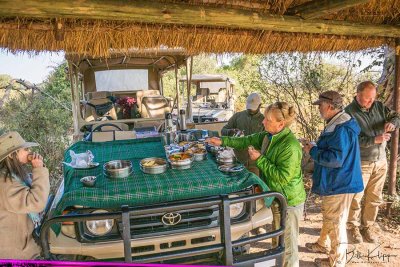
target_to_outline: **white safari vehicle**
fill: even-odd
[[[162,76],[164,72],[183,66],[187,58],[181,51],[159,50],[133,53],[129,55],[116,53],[109,58],[98,59],[67,55],[72,89],[75,142],[65,153],[65,162],[71,162],[75,154],[93,154],[93,162],[84,167],[64,165],[63,180],[47,212],[38,235],[46,258],[81,260],[110,260],[146,263],[181,263],[246,266],[252,266],[264,263],[272,266],[281,264],[284,250],[283,238],[286,204],[282,194],[271,192],[260,178],[244,169],[237,173],[224,173],[219,170],[215,159],[210,152],[203,161],[190,161],[189,168],[177,169],[168,163],[164,170],[157,174],[144,173],[143,158],[160,158],[168,162],[169,157],[164,148],[163,140],[159,135],[164,129],[165,113],[172,112],[174,100],[163,97]],[[272,223],[271,210],[267,207],[274,196],[282,203],[282,224],[280,230],[258,235],[248,235],[253,229]],[[278,247],[255,254],[249,253],[249,244],[278,236],[280,241]],[[119,171],[128,165],[128,172],[114,176],[105,164],[116,160],[127,163]],[[84,176],[95,176],[95,183],[87,186],[80,181]],[[210,136],[218,133],[202,130],[199,137]]]
[[[221,74],[193,74],[190,80],[191,83],[194,87],[194,91],[192,95],[192,119],[194,123],[215,122],[228,121],[230,117],[234,114],[234,87],[235,83],[233,79]],[[185,88],[188,80],[185,77],[180,79],[181,88]]]

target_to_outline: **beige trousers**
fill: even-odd
[[[298,241],[299,235],[299,222],[302,218],[304,209],[304,203],[300,204],[300,205],[292,207],[288,207],[287,210],[285,226],[284,235],[285,248],[284,261],[284,267],[298,267],[299,265]],[[281,216],[279,210],[279,203],[275,201],[271,204],[271,209],[273,214],[273,218],[272,227],[274,231],[280,228]],[[272,246],[275,247],[278,245],[278,238],[272,238]]]
[[[331,266],[345,266],[346,260],[347,239],[346,224],[349,211],[354,194],[338,194],[340,195],[324,196],[322,198],[322,208],[323,224],[321,229],[320,236],[317,242],[320,245],[324,247],[331,247],[329,254],[329,259]]]
[[[387,163],[386,159],[377,162],[363,161],[361,162],[362,174],[364,185],[364,191],[357,193],[352,201],[348,221],[348,226],[352,227],[356,226],[357,227],[361,226],[366,228],[372,226],[376,219],[378,212],[379,206],[382,202],[382,192],[387,172]],[[365,197],[363,206],[361,206],[361,202],[364,195]],[[361,225],[360,222],[360,213],[361,215]]]

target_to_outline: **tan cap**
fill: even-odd
[[[257,93],[251,93],[247,98],[246,105],[246,109],[255,110],[257,110],[261,103],[261,98],[259,94]]]
[[[0,136],[0,161],[4,160],[8,155],[15,151],[20,149],[25,148],[36,146],[39,144],[31,142],[27,142],[22,138],[18,132],[16,132],[12,131],[7,133]]]
[[[333,104],[342,105],[343,105],[343,99],[341,95],[338,92],[334,91],[326,91],[322,93],[319,96],[318,100],[315,101],[311,104],[315,105],[319,105],[321,102],[325,102]]]

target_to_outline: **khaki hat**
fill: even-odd
[[[261,98],[259,94],[257,93],[251,93],[247,98],[246,105],[246,109],[255,110],[257,110],[261,103]]]
[[[36,146],[39,144],[31,142],[27,142],[22,138],[18,132],[13,131],[7,133],[0,136],[0,161],[4,160],[8,155],[15,151],[20,149],[25,148]]]
[[[338,92],[334,91],[326,91],[322,93],[319,96],[318,100],[315,101],[311,104],[315,105],[319,105],[322,102],[326,102],[331,104],[342,105],[343,105],[343,99],[341,95]]]

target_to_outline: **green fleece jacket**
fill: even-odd
[[[398,128],[400,125],[400,116],[397,112],[392,111],[381,102],[375,101],[369,110],[362,109],[355,98],[345,109],[345,111],[355,118],[361,129],[359,136],[360,152],[361,160],[366,161],[378,161],[386,158],[385,148],[386,146],[386,142],[379,144],[375,144],[375,137],[383,133],[384,131],[384,124],[387,122],[391,122]]]
[[[288,128],[284,128],[280,133],[273,135],[265,152],[256,160],[256,164],[260,171],[261,177],[272,191],[276,191],[281,193],[287,198],[288,206],[296,206],[304,202],[306,198],[301,168],[302,150],[300,144],[292,132]],[[260,151],[263,146],[270,138],[266,131],[243,137],[233,138],[235,137],[222,137],[222,145],[240,149],[244,149],[251,145],[256,149]]]
[[[256,133],[264,131],[264,127],[262,123],[264,116],[259,112],[256,114],[252,115],[246,110],[239,112],[235,113],[229,120],[227,124],[222,128],[221,133],[222,136],[232,136],[234,133],[233,129],[239,129],[244,131],[244,136],[247,136]],[[254,161],[251,161],[248,156],[247,149],[235,149],[235,154],[239,161],[243,163],[248,168],[254,167],[254,169],[257,169]]]

